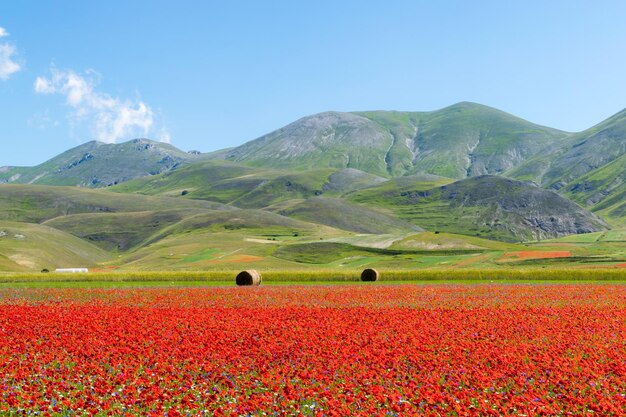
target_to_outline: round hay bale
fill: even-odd
[[[361,275],[361,280],[364,281],[370,281],[370,282],[374,281],[378,281],[380,277],[380,273],[375,269],[368,268],[368,269],[363,270],[362,274]]]
[[[239,273],[236,278],[236,284],[239,286],[257,286],[261,284],[262,278],[260,273],[256,270],[246,270]]]

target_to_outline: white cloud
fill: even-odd
[[[5,43],[0,43],[0,80],[6,80],[13,74],[17,72],[21,69],[21,65],[15,60],[15,56],[17,53],[15,46],[7,42],[3,42]],[[7,37],[9,34],[4,28],[0,27],[0,38]]]
[[[70,120],[73,125],[79,125],[86,124],[97,140],[107,143],[115,143],[120,140],[127,140],[139,136],[148,136],[155,123],[155,115],[151,108],[141,100],[121,99],[95,90],[100,75],[93,71],[87,71],[83,76],[71,70],[63,71],[52,68],[50,77],[37,77],[34,84],[35,92],[42,94],[59,94],[65,96],[65,102],[73,110],[70,114]],[[162,130],[161,135],[162,141],[169,142],[170,137],[166,130]]]

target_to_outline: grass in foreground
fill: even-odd
[[[83,286],[88,287],[179,286],[234,285],[236,274],[240,271],[204,271],[184,272],[156,271],[146,272],[116,272],[77,274],[40,273],[36,274],[17,273],[0,275],[0,286],[5,287],[32,286],[44,287]],[[382,283],[421,282],[441,283],[472,282],[586,282],[592,281],[626,282],[626,268],[566,269],[540,269],[481,270],[380,270]],[[319,270],[273,271],[262,271],[264,285],[281,284],[326,283],[359,283],[361,270]]]

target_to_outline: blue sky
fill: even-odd
[[[626,24],[626,3],[619,1],[331,1],[119,1],[93,2],[77,1],[47,2],[23,0],[0,3],[0,128],[0,165],[35,165],[81,143],[95,139],[116,143],[141,136],[167,141],[184,150],[210,151],[241,144],[304,116],[325,110],[434,110],[462,101],[474,101],[498,108],[537,123],[571,131],[586,129],[626,107]]]

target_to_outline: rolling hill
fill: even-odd
[[[198,163],[159,175],[137,179],[111,187],[110,190],[121,193],[130,193],[169,196],[183,196],[189,199],[198,199],[218,202],[244,208],[261,208],[288,200],[307,198],[324,194],[337,195],[385,182],[386,179],[354,169],[321,169],[305,171],[292,171],[249,167],[230,162],[217,160]]]
[[[59,216],[46,221],[42,224],[71,234],[109,251],[124,252],[140,246],[156,234],[163,233],[163,230],[176,224],[190,216],[206,212],[202,210],[184,209],[182,210],[147,211],[138,212],[100,213],[87,213]]]
[[[399,219],[390,214],[384,213],[365,206],[355,204],[345,200],[336,198],[315,197],[298,203],[288,208],[279,211],[280,214],[313,223],[322,224],[335,228],[357,233],[372,234],[381,234],[422,231],[420,227]]]
[[[0,270],[19,271],[38,271],[45,268],[50,270],[66,267],[90,267],[107,260],[111,257],[109,253],[83,240],[54,228],[36,224],[0,221]]]
[[[604,230],[608,227],[602,219],[554,192],[521,182],[495,176],[478,176],[430,189],[419,182],[412,188],[406,185],[394,191],[385,184],[349,194],[348,198],[356,202],[373,204],[387,208],[399,217],[430,231],[443,231],[473,236],[478,236],[505,241],[524,241],[551,238],[570,234],[587,233]]]
[[[186,198],[201,199],[227,203],[252,190],[269,178],[273,178],[279,175],[270,170],[257,169],[219,160],[198,163],[180,168],[176,170],[158,175],[136,179],[111,187],[110,190],[121,193],[127,193],[170,196],[182,196]]]
[[[40,223],[57,217],[83,213],[109,213],[142,212],[152,208],[157,207],[161,210],[186,209],[229,210],[230,208],[221,204],[207,201],[177,198],[123,194],[110,192],[104,190],[54,186],[32,185],[0,184],[0,220],[4,220],[34,223]]]

